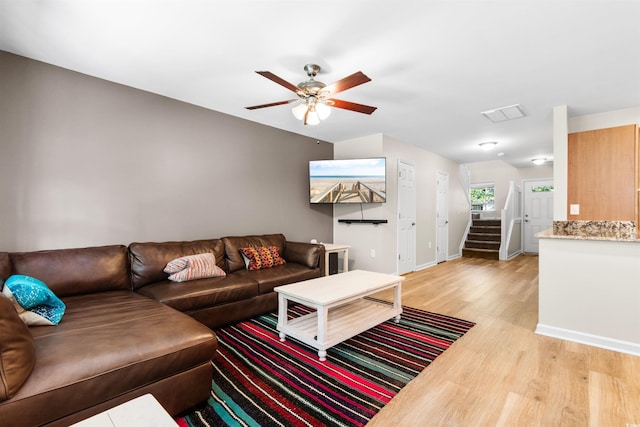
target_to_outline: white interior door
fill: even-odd
[[[416,196],[415,173],[414,166],[399,160],[398,165],[398,270],[398,274],[404,274],[415,270],[416,238]]]
[[[524,246],[524,252],[535,253],[539,252],[539,244],[535,234],[550,228],[553,226],[553,179],[545,179],[547,180],[524,181]]]
[[[437,177],[437,190],[436,213],[437,239],[436,262],[440,262],[447,261],[448,257],[448,191],[448,174],[443,172],[438,172]]]

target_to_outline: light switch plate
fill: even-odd
[[[570,214],[573,215],[579,215],[580,211],[580,205],[578,204],[571,204],[570,207]]]

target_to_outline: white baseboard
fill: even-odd
[[[537,334],[579,343],[633,355],[640,356],[640,344],[631,342],[618,340],[606,337],[550,326],[538,324],[536,328],[535,333]]]
[[[438,264],[434,261],[432,262],[431,262],[417,266],[415,271],[418,271],[426,269],[434,266]]]
[[[517,251],[511,254],[508,254],[507,259],[507,260],[511,260],[518,256],[519,255],[523,253],[522,249]]]
[[[457,259],[462,257],[462,252],[459,252],[459,253],[449,256],[447,260],[450,261]]]

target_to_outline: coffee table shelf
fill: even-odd
[[[328,311],[327,338],[324,343],[327,349],[373,327],[400,314],[391,304],[380,303],[375,301],[362,299]],[[318,325],[318,313],[314,312],[297,318],[289,320],[286,327],[281,329],[284,334],[297,339],[307,344],[317,347]]]

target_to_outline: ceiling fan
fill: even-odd
[[[250,110],[281,105],[297,102],[298,104],[292,108],[292,112],[297,119],[303,120],[305,125],[315,125],[329,116],[331,111],[329,107],[340,108],[366,114],[371,114],[378,108],[333,98],[330,97],[334,95],[372,80],[360,71],[352,74],[327,86],[327,85],[314,79],[321,69],[317,64],[308,64],[303,67],[310,79],[300,83],[296,86],[268,71],[255,71],[259,74],[292,91],[297,94],[298,98],[294,99],[247,107]]]

